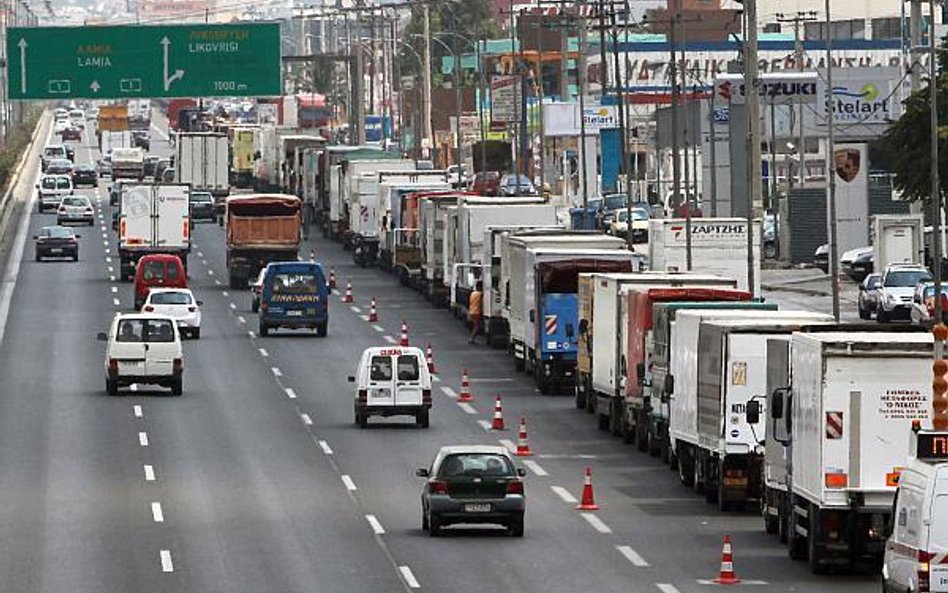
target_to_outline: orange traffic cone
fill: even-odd
[[[353,298],[352,289],[352,284],[350,279],[347,283],[346,291],[344,298],[344,302],[350,304],[354,302]]]
[[[586,465],[584,479],[584,484],[580,503],[576,507],[577,510],[586,510],[590,511],[599,509],[599,506],[595,503],[591,474],[591,468]]]
[[[370,311],[368,317],[368,321],[373,323],[378,322],[378,315],[376,303],[376,299],[373,297],[370,304]]]
[[[531,456],[533,455],[528,442],[525,418],[521,416],[518,437],[518,442],[515,455],[520,456]]]
[[[408,327],[405,321],[403,319],[401,326],[399,344],[402,347],[408,347],[409,345],[408,331]]]
[[[461,378],[460,391],[458,401],[461,402],[469,402],[473,401],[472,393],[471,395],[470,390],[468,377],[468,373],[465,368],[462,372]]]
[[[336,288],[336,280],[334,270],[331,266],[330,271],[328,285],[329,289],[332,290]]]
[[[433,374],[436,372],[433,357],[433,352],[432,347],[430,343],[428,343],[426,349],[425,356],[429,374]]]
[[[713,582],[717,584],[727,585],[738,584],[742,581],[735,573],[733,566],[732,547],[730,535],[724,535],[723,541],[721,565],[718,577]]]
[[[503,417],[501,398],[498,394],[495,401],[494,413],[492,421],[491,429],[499,431],[505,430],[505,425]]]

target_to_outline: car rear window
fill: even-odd
[[[398,379],[401,381],[413,381],[419,379],[419,370],[418,357],[411,355],[399,355],[397,361]]]
[[[392,379],[393,373],[391,356],[372,356],[370,363],[370,380],[377,381],[388,381]]]
[[[174,342],[174,328],[170,320],[152,319],[147,321],[145,326],[146,330],[146,341],[151,342],[159,342],[161,343]]]
[[[70,238],[73,236],[73,232],[69,229],[62,227],[53,227],[44,229],[43,234],[45,236],[55,238]]]
[[[128,319],[120,321],[116,340],[119,342],[141,342],[143,334],[143,320],[137,319]]]
[[[317,285],[316,276],[308,273],[279,273],[274,275],[271,285],[273,294],[308,294],[316,292]]]
[[[192,302],[192,298],[188,293],[182,292],[160,292],[150,294],[150,303],[157,305],[190,305]]]
[[[516,475],[515,469],[508,458],[502,455],[487,453],[467,453],[450,455],[443,461],[439,469],[439,477],[474,477],[491,476],[512,477]]]
[[[42,178],[41,185],[43,189],[56,189],[57,181],[55,178]]]
[[[56,185],[57,189],[69,189],[72,187],[70,179],[63,178],[57,180]]]
[[[149,261],[145,262],[142,274],[143,279],[145,280],[160,279],[165,277],[165,269],[164,262],[158,261]]]
[[[62,204],[69,206],[83,206],[87,205],[87,201],[81,198],[75,197],[67,197],[62,200]]]

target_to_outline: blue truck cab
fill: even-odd
[[[557,365],[560,369],[558,379],[569,383],[574,380],[575,366],[577,358],[578,332],[578,297],[576,293],[547,293],[540,295],[539,306],[539,321],[536,325],[538,336],[539,353],[542,367],[544,361],[557,361]]]
[[[326,336],[328,331],[328,288],[322,266],[314,262],[272,262],[267,268],[261,287],[259,313],[259,336],[268,336],[270,329],[285,328],[293,329],[304,328],[315,330],[317,336],[322,337]]]

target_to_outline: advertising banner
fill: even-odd
[[[516,76],[502,75],[493,75],[491,79],[491,118],[492,124],[509,124],[518,122],[520,117],[521,91],[520,77]]]
[[[836,176],[836,204],[839,250],[840,256],[848,250],[868,246],[868,164],[865,144],[836,144],[833,156]]]

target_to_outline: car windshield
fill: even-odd
[[[143,280],[149,280],[163,278],[165,269],[164,263],[160,261],[146,261],[142,273]]]
[[[80,197],[66,197],[62,199],[62,204],[69,206],[74,206],[83,207],[89,205],[88,200]]]
[[[71,166],[71,162],[65,159],[55,159],[50,162],[50,166],[55,168],[56,167],[67,167]]]
[[[642,209],[636,208],[632,210],[632,221],[645,221],[649,220],[649,213]],[[627,220],[629,211],[625,209],[617,210],[617,221],[624,222]]]
[[[61,178],[56,181],[56,189],[70,189],[72,186],[71,181],[67,178]]]
[[[44,154],[47,158],[54,157],[61,157],[65,155],[65,150],[61,147],[48,147],[44,150]]]
[[[623,194],[618,194],[616,195],[610,195],[605,197],[604,202],[604,208],[607,210],[614,210],[626,207],[626,203],[627,197]]]
[[[519,183],[520,186],[533,186],[529,179],[526,175],[512,175],[507,177],[505,181],[505,185],[510,186],[515,186]]]
[[[149,319],[145,325],[146,331],[146,340],[149,342],[174,342],[174,328],[170,320],[154,319]]]
[[[449,455],[442,463],[439,470],[439,477],[468,477],[479,478],[485,476],[513,477],[517,474],[509,459],[502,455],[489,453],[465,453]]]
[[[924,295],[926,299],[932,298],[935,294],[935,290],[934,285],[927,285],[924,290]],[[941,290],[942,288],[942,295],[948,295],[948,285],[942,285]]]
[[[149,296],[150,303],[156,305],[192,305],[192,299],[191,295],[185,292],[158,292],[156,293],[151,293]]]
[[[912,269],[910,270],[895,270],[891,271],[886,274],[884,283],[885,287],[913,287],[920,282],[930,280],[932,275],[926,270]]]
[[[212,198],[211,194],[207,193],[191,193],[191,202],[211,202]]]
[[[275,275],[272,281],[272,290],[274,294],[310,294],[316,292],[317,282],[315,274],[306,273],[281,273]]]
[[[88,164],[77,164],[79,165],[75,165],[74,169],[78,172],[80,171],[85,172],[89,172],[93,170],[92,166]]]
[[[593,210],[599,210],[602,206],[602,199],[593,199],[587,201],[587,208]]]
[[[43,229],[42,234],[43,236],[53,238],[69,238],[73,237],[73,233],[71,230],[64,227],[47,227]]]
[[[881,276],[876,275],[872,275],[868,277],[866,283],[866,287],[871,290],[881,287],[882,283]]]

